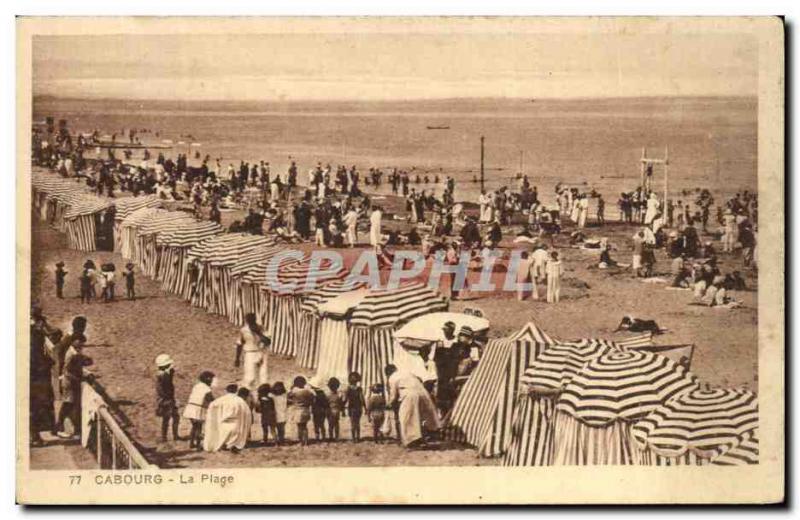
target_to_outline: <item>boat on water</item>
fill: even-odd
[[[449,130],[450,128],[450,126],[430,126],[430,125],[426,127],[428,130]]]
[[[100,148],[123,149],[169,149],[173,147],[171,144],[156,143],[149,144],[143,143],[131,143],[107,141],[96,141],[87,143],[91,146]]]

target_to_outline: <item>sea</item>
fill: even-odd
[[[722,196],[757,187],[757,98],[687,97],[580,99],[457,99],[414,101],[356,102],[234,102],[90,99],[65,99],[38,96],[33,103],[33,122],[43,122],[47,116],[66,120],[71,131],[89,133],[97,129],[103,137],[125,140],[129,129],[137,129],[143,144],[171,146],[163,151],[168,157],[188,152],[191,164],[201,163],[195,156],[221,158],[222,164],[267,161],[272,171],[285,172],[292,160],[297,162],[301,184],[316,163],[355,166],[364,173],[371,167],[408,170],[415,190],[441,193],[446,175],[456,179],[456,200],[475,201],[480,193],[481,145],[482,136],[485,189],[516,188],[519,174],[526,174],[545,201],[552,200],[557,183],[600,192],[609,200],[615,202],[620,192],[633,190],[640,182],[643,154],[652,159],[667,159],[669,197],[691,197],[690,193],[705,187]],[[653,188],[664,193],[665,166],[657,164],[653,173]],[[378,194],[390,194],[388,183],[377,189]]]

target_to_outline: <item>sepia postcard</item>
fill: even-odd
[[[773,17],[518,17],[96,17],[17,18],[17,422],[17,502],[24,504],[752,504],[784,501],[784,20]]]

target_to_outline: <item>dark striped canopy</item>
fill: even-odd
[[[116,208],[115,219],[117,221],[121,221],[137,210],[149,207],[161,207],[161,200],[155,195],[142,195],[144,196],[128,197],[115,199],[114,204]]]
[[[447,310],[447,300],[437,291],[422,283],[412,283],[395,289],[371,289],[353,310],[350,322],[352,326],[367,327],[394,327],[418,316],[433,312]]]
[[[641,419],[667,400],[678,394],[697,386],[696,378],[682,366],[663,356],[647,352],[625,351],[606,353],[588,362],[584,368],[576,374],[560,394],[557,404],[557,411],[568,414],[588,425],[601,427],[618,420],[633,422]]]
[[[229,266],[235,264],[238,259],[242,254],[251,249],[258,246],[274,243],[272,239],[264,236],[241,233],[225,234],[215,236],[192,247],[187,253],[187,257],[191,259],[196,258],[213,266]]]
[[[108,199],[102,198],[87,194],[80,194],[71,203],[69,209],[65,212],[64,217],[67,220],[71,220],[81,216],[90,215],[104,211],[109,208],[111,204]]]
[[[697,388],[672,398],[656,408],[649,414],[633,426],[633,435],[642,448],[648,448],[660,456],[676,457],[690,451],[703,458],[710,458],[738,445],[743,435],[758,428],[758,406],[757,397],[753,392],[730,389],[705,389]]]
[[[193,221],[172,229],[166,230],[158,235],[157,242],[160,245],[170,247],[191,247],[203,241],[223,233],[225,229],[218,224],[210,221]]]
[[[301,308],[304,312],[314,314],[318,313],[320,306],[330,300],[341,294],[364,288],[365,284],[362,282],[355,282],[349,279],[343,279],[334,281],[307,293],[304,296]]]
[[[306,255],[303,260],[286,264],[277,272],[277,279],[280,285],[280,289],[276,291],[280,294],[292,294],[296,295],[310,292],[327,284],[335,281],[344,279],[348,272],[341,263],[337,265],[329,259],[323,259],[314,265],[310,256]]]
[[[277,254],[285,250],[285,246],[272,244],[264,244],[253,248],[243,253],[236,262],[230,269],[231,276],[236,277],[240,277],[249,283],[255,283],[262,284],[269,260]]]

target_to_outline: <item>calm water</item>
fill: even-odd
[[[546,198],[558,181],[593,187],[615,200],[619,191],[634,189],[639,177],[639,161],[644,145],[653,156],[661,157],[669,146],[670,191],[699,187],[728,192],[756,187],[757,157],[757,101],[749,98],[676,98],[581,100],[459,100],[383,103],[232,103],[92,100],[60,100],[51,98],[34,100],[34,122],[49,116],[67,119],[71,129],[88,132],[96,128],[106,135],[133,127],[159,131],[161,136],[142,134],[145,143],[158,143],[164,138],[188,143],[172,149],[172,155],[186,151],[189,142],[200,142],[200,153],[223,158],[223,163],[268,160],[274,171],[285,171],[291,158],[298,162],[301,182],[305,182],[305,172],[317,163],[357,165],[359,169],[396,167],[430,172],[429,177],[451,175],[457,180],[456,198],[474,201],[479,187],[471,181],[480,168],[480,136],[485,136],[486,183],[490,189],[509,184],[520,166]],[[656,169],[657,190],[663,190],[663,174]],[[415,188],[440,191],[440,186],[421,184]],[[449,130],[427,130],[428,126],[449,126]]]

